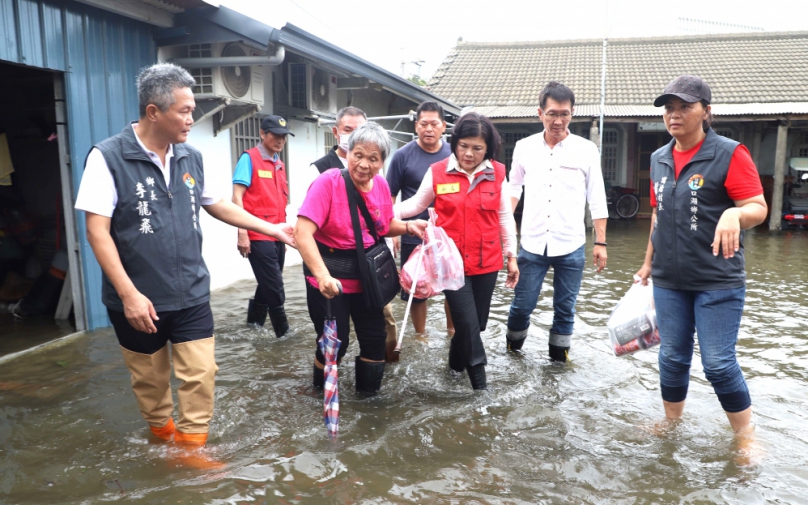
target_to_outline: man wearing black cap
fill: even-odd
[[[261,143],[242,154],[237,163],[233,177],[233,202],[262,220],[272,223],[285,223],[289,191],[285,167],[279,156],[291,131],[286,126],[286,119],[272,115],[264,118],[261,123]],[[271,237],[239,228],[237,246],[240,254],[249,259],[258,284],[254,297],[249,301],[247,323],[263,326],[268,312],[277,338],[284,336],[289,328],[284,308],[285,297],[282,274],[285,256],[285,244]]]

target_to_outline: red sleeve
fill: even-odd
[[[655,195],[653,179],[650,182],[650,193],[649,191],[650,199],[650,204],[652,208],[656,208],[657,207],[657,203]]]
[[[760,179],[760,176],[748,150],[744,145],[740,144],[735,150],[731,159],[725,184],[728,195],[733,201],[742,200],[763,194],[763,190]]]

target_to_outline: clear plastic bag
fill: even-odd
[[[425,233],[424,243],[416,247],[401,270],[400,281],[403,289],[412,294],[412,279],[417,276],[414,297],[422,299],[429,298],[445,290],[455,290],[461,288],[464,284],[464,267],[461,255],[454,242],[442,228],[436,225],[437,215],[434,209],[429,209],[430,221]]]
[[[648,279],[648,285],[644,285],[640,282],[635,282],[618,303],[609,318],[607,326],[612,348],[616,356],[631,354],[637,351],[654,347],[660,343],[659,332],[656,323],[656,314],[654,305],[652,280]]]

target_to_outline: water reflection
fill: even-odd
[[[640,265],[647,237],[647,221],[636,223],[610,223],[609,269],[600,275],[588,266],[580,296],[570,365],[553,364],[546,359],[547,331],[551,323],[552,285],[548,277],[522,357],[505,353],[505,323],[511,296],[504,288],[495,291],[489,328],[483,335],[489,358],[489,391],[472,393],[465,376],[447,370],[448,343],[441,300],[430,303],[427,337],[406,337],[401,363],[388,367],[380,395],[368,400],[353,393],[353,343],[341,369],[341,431],[337,441],[328,440],[322,421],[322,402],[309,387],[315,335],[305,307],[304,285],[297,268],[286,270],[288,313],[294,329],[285,339],[243,326],[244,308],[254,286],[246,282],[215,293],[213,303],[217,329],[217,400],[208,453],[228,464],[226,470],[209,472],[178,467],[170,463],[171,445],[151,443],[136,406],[114,336],[103,330],[61,347],[5,363],[0,370],[0,455],[5,467],[0,479],[0,501],[11,503],[79,503],[123,499],[157,503],[311,503],[412,503],[540,503],[803,502],[808,489],[806,423],[806,281],[808,241],[805,234],[754,232],[747,235],[748,279],[747,309],[742,322],[739,359],[749,381],[760,438],[769,452],[765,463],[751,471],[734,465],[732,433],[696,358],[685,421],[660,438],[640,429],[661,415],[655,350],[616,359],[608,347],[605,320]],[[397,318],[403,317],[404,303],[395,303]]]

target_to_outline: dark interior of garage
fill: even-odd
[[[59,335],[73,332],[73,315],[70,309],[69,289],[62,293],[67,271],[67,246],[61,183],[54,89],[54,73],[10,64],[0,64],[0,185],[0,355],[36,345],[37,341],[47,341]],[[65,297],[59,314],[60,320],[56,320],[60,299]]]

